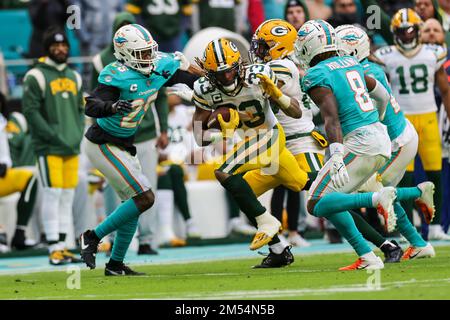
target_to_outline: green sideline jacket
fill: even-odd
[[[81,87],[81,76],[65,64],[58,65],[48,58],[41,58],[37,64],[24,76],[24,91],[22,104],[23,112],[29,127],[36,155],[58,155],[63,156],[80,154],[80,143],[83,137],[84,119],[83,97]]]

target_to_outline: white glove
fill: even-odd
[[[343,160],[344,148],[342,144],[338,143],[334,143],[330,145],[330,151],[331,155],[330,162],[331,160],[330,176],[334,187],[338,189],[342,188],[346,184],[350,181],[348,173],[345,165]]]
[[[180,97],[182,99],[186,101],[192,101],[193,94],[193,90],[189,88],[190,87],[183,83],[179,83],[167,88],[167,94],[170,95],[176,95]]]
[[[175,58],[175,60],[179,60],[180,62],[180,70],[185,71],[187,71],[188,70],[190,66],[190,62],[189,61],[184,54],[178,51],[176,51],[174,52]]]

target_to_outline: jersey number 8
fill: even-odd
[[[364,112],[366,112],[374,110],[374,106],[369,96],[361,78],[360,74],[356,71],[353,70],[346,73],[347,80],[352,90],[355,94],[354,97],[360,108]]]

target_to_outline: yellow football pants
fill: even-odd
[[[28,182],[31,178],[33,176],[33,172],[29,170],[25,169],[17,168],[11,168],[7,170],[5,177],[0,178],[0,197],[7,196],[16,192],[20,192],[24,191],[26,187]]]
[[[441,140],[438,125],[437,115],[436,111],[431,113],[412,115],[405,115],[412,124],[416,130],[419,138],[418,151],[423,167],[425,171],[438,171],[442,170],[442,153]],[[410,172],[414,171],[414,160],[407,166],[407,171]]]
[[[71,156],[63,156],[47,155],[47,156],[38,156],[38,167],[41,180],[44,187],[70,189],[74,189],[78,183],[78,169],[79,161],[77,155]]]
[[[253,136],[247,137],[242,141],[234,146],[234,148],[224,156],[224,161],[217,169],[223,172],[234,175],[245,173],[244,178],[249,184],[256,195],[258,196],[271,189],[281,184],[295,191],[301,191],[308,180],[307,173],[300,169],[295,158],[292,154],[285,146],[285,135],[281,125],[277,124],[275,129]]]

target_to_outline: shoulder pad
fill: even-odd
[[[193,98],[192,98],[194,105],[202,109],[210,110],[212,109],[208,102],[208,95],[213,92],[215,91],[215,89],[205,77],[201,77],[195,81],[193,91]]]
[[[375,55],[377,56],[381,56],[389,54],[393,52],[395,47],[393,46],[386,46],[381,48],[377,50],[376,49]]]
[[[121,63],[116,61],[106,66],[100,73],[98,79],[99,83],[120,88],[127,85],[126,80],[133,77],[133,70],[129,68]]]
[[[437,61],[442,61],[440,60],[446,59],[447,55],[447,49],[444,47],[440,45],[434,44],[425,44],[425,49],[433,52],[436,57]]]

